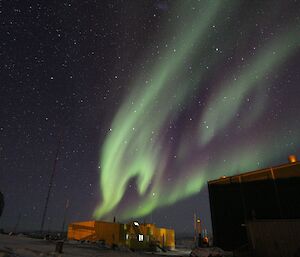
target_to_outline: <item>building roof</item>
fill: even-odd
[[[213,180],[209,181],[208,182],[209,185],[216,184],[226,184],[246,182],[256,181],[260,180],[277,179],[282,179],[294,177],[300,177],[300,162],[295,161],[297,162],[292,162],[285,164],[280,165],[261,169],[231,176],[223,176],[218,179]]]

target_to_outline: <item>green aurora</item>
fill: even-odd
[[[175,6],[171,15],[181,17],[180,22],[175,20],[171,28],[167,22],[166,30],[171,31],[163,36],[159,59],[153,57],[148,66],[138,74],[131,86],[132,90],[122,103],[112,122],[110,130],[101,149],[100,165],[100,188],[102,200],[93,215],[98,219],[107,216],[117,209],[127,190],[129,181],[135,178],[138,200],[130,204],[121,211],[121,219],[145,216],[157,208],[169,205],[199,192],[208,180],[224,174],[229,175],[240,170],[255,169],[259,158],[272,144],[272,136],[261,135],[260,143],[250,142],[246,139],[241,141],[238,148],[227,149],[221,147],[213,154],[208,151],[209,147],[235,120],[248,99],[249,94],[254,93],[256,103],[247,116],[239,117],[240,125],[246,129],[262,115],[268,103],[264,96],[268,84],[265,80],[265,74],[275,71],[290,58],[297,49],[300,38],[296,31],[283,32],[280,37],[265,42],[247,64],[238,69],[231,71],[226,80],[219,81],[214,94],[210,95],[205,106],[200,109],[196,124],[180,132],[189,136],[182,136],[175,148],[166,142],[167,129],[169,125],[178,121],[182,108],[190,105],[192,95],[205,87],[204,82],[215,63],[222,61],[217,49],[211,49],[212,53],[207,53],[207,45],[213,45],[213,38],[206,37],[213,26],[223,26],[222,22],[231,10],[238,7],[238,1],[206,1],[182,1],[182,4]],[[273,154],[263,155],[266,161],[282,154],[279,145],[285,141],[282,137],[273,148]],[[226,37],[223,49],[231,44],[231,37]],[[167,173],[172,175],[173,179],[169,181]],[[217,160],[212,155],[223,156]],[[191,158],[196,152],[199,158]],[[201,61],[207,65],[198,65]]]

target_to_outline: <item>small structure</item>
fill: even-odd
[[[261,245],[254,239],[259,238],[252,234],[258,232],[254,224],[258,221],[263,220],[267,222],[258,224],[271,224],[270,221],[275,220],[300,220],[300,165],[295,156],[290,156],[287,164],[272,167],[228,177],[224,176],[219,179],[208,182],[210,205],[212,221],[214,246],[215,245],[225,250],[233,250],[247,245],[251,246],[251,241],[255,242],[255,245]],[[273,236],[275,241],[275,233],[269,233],[268,238]],[[248,233],[252,233],[250,239]],[[249,230],[251,225],[251,231]]]
[[[68,225],[68,239],[71,240],[101,242],[112,247],[117,246],[125,246],[134,250],[152,250],[157,247],[170,250],[175,249],[175,233],[173,229],[161,228],[156,227],[154,224],[140,224],[137,222],[133,222],[126,224],[112,222],[96,221],[86,221],[82,222],[77,222]]]

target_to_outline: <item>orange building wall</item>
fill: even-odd
[[[173,229],[159,228],[157,227],[153,224],[143,224],[139,227],[141,227],[141,231],[142,231],[144,235],[150,235],[150,237],[156,241],[157,241],[160,246],[161,247],[169,249],[175,249],[175,232]]]
[[[94,227],[95,221],[88,221],[84,222],[80,222],[69,224],[68,229],[68,239],[71,240],[85,240],[92,241],[96,240],[95,230]]]
[[[68,240],[74,240],[103,241],[109,245],[118,244],[125,240],[122,237],[122,233],[120,233],[121,228],[121,224],[95,221],[88,221],[84,222],[71,223],[68,227]]]
[[[96,222],[95,225],[95,229],[98,240],[104,240],[107,244],[111,245],[115,244],[119,244],[125,241],[124,235],[122,238],[121,227],[122,225],[118,223],[97,222]]]
[[[142,248],[146,248],[153,243],[157,243],[161,247],[169,249],[175,249],[175,233],[173,229],[159,228],[152,224],[141,224],[137,227],[132,224],[128,224],[126,225],[118,223],[114,223],[97,221],[86,221],[84,222],[79,222],[73,223],[68,226],[68,240],[76,240],[80,241],[84,240],[89,241],[102,241],[109,245],[121,245],[119,244],[130,246],[128,247],[137,249]],[[144,239],[141,243],[137,241],[138,234],[144,234]],[[130,237],[126,241],[126,233]]]

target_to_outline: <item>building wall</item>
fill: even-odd
[[[152,240],[155,240],[158,244],[160,247],[165,248],[170,250],[175,249],[175,232],[173,229],[161,228],[157,227],[153,224],[141,224],[141,231],[142,231],[144,235],[152,237]]]
[[[100,222],[96,221],[98,222],[95,222],[95,229],[98,240],[102,240],[105,241],[106,244],[111,245],[117,245],[123,243],[125,240],[124,233],[121,232],[125,229],[123,229],[123,224],[116,223]]]
[[[159,244],[162,248],[171,249],[175,249],[175,235],[174,230],[162,228],[158,228],[156,236],[157,239],[158,237],[159,243]]]
[[[223,185],[220,186],[218,185],[209,186],[209,192],[211,212],[212,223],[213,233],[213,244],[225,250],[231,250],[236,248],[246,243],[247,241],[247,237],[245,227],[241,226],[244,222],[244,215],[243,210],[242,199],[240,193],[240,189],[237,184],[233,186]]]
[[[245,224],[247,221],[257,219],[296,219],[300,218],[300,162],[293,164],[289,164],[267,169],[246,173],[240,175],[218,179],[218,180],[208,182],[213,232],[214,240],[214,244],[226,250],[231,250],[236,249],[244,245],[248,242]]]
[[[71,240],[88,240],[92,241],[96,240],[94,225],[96,223],[93,221],[88,221],[84,222],[80,222],[74,223],[68,225],[68,239]]]
[[[81,222],[73,223],[68,226],[68,240],[78,240],[83,241],[81,240],[94,241],[102,241],[109,245],[118,244],[124,241],[125,238],[121,238],[122,233],[121,232],[121,225],[118,223],[113,223],[94,221],[87,221]]]
[[[300,256],[300,246],[299,242],[300,236],[300,220],[262,220],[258,221],[251,221],[247,223],[247,228],[254,256],[261,257],[291,257]]]
[[[68,227],[68,240],[79,240],[98,241],[102,241],[109,245],[125,245],[130,248],[135,249],[147,249],[153,247],[157,244],[162,248],[173,249],[175,248],[175,231],[171,229],[161,228],[156,227],[154,224],[141,224],[137,226],[132,223],[126,224],[114,223],[95,221],[88,221],[84,222],[71,223]]]
[[[4,198],[2,193],[1,192],[0,190],[0,215],[1,217],[4,207]]]

